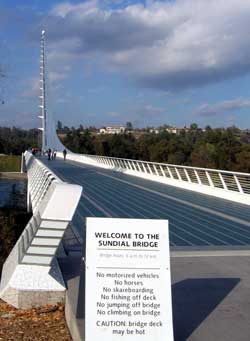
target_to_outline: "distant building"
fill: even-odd
[[[170,127],[166,128],[166,131],[170,133],[179,135],[182,132],[189,132],[191,129],[188,127],[185,126],[181,128],[174,127]]]
[[[106,127],[99,129],[99,133],[102,134],[121,134],[125,132],[126,128],[123,126],[109,126],[107,127]]]
[[[150,133],[159,134],[159,129],[153,128],[149,130]]]
[[[170,127],[166,128],[166,131],[173,134],[177,134],[178,132],[178,128],[174,127]]]

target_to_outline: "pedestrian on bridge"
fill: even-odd
[[[63,151],[64,162],[66,160],[67,150],[65,148]]]
[[[55,160],[56,158],[57,150],[55,149],[53,149],[52,155],[52,159]]]
[[[49,148],[47,153],[48,157],[48,160],[51,160],[51,154],[52,152],[50,148]]]

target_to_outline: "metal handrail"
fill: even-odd
[[[250,177],[250,174],[248,173],[232,171],[222,170],[218,169],[204,168],[200,167],[186,166],[173,164],[163,163],[148,161],[132,159],[123,158],[104,156],[95,155],[81,154],[74,154],[76,155],[93,158],[98,158],[113,159],[125,161],[132,161],[141,163],[145,163],[154,165],[158,165],[162,166],[163,165],[168,166],[181,168],[186,169],[186,168],[191,169],[202,170],[206,171],[221,172],[231,174],[242,175],[246,175]]]
[[[247,173],[198,167],[187,166],[164,163],[123,158],[103,156],[82,154],[73,154],[73,153],[66,156],[70,159],[82,162],[89,162],[89,163],[102,165],[107,168],[120,171],[125,170],[130,173],[136,175],[146,176],[156,180],[159,179],[164,179],[172,183],[186,183],[198,186],[204,188],[204,186],[207,188],[216,189],[228,192],[249,195],[250,193],[250,174]]]

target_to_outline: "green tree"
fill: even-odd
[[[132,131],[133,130],[133,126],[131,122],[126,122],[126,130],[128,131]]]
[[[62,130],[62,123],[59,119],[57,122],[57,130],[60,131]]]
[[[168,152],[168,141],[166,140],[162,140],[155,144],[152,144],[149,148],[150,157],[150,161],[157,162],[167,162],[169,153]]]
[[[205,144],[197,145],[191,154],[191,161],[193,166],[202,167],[212,168],[216,168],[216,161],[215,159],[216,149],[215,145],[208,143]]]
[[[198,124],[197,123],[194,123],[190,124],[190,129],[193,130],[197,130],[198,128]]]
[[[233,169],[236,171],[238,171],[250,173],[250,146],[248,145],[244,145],[243,150],[242,150],[238,153],[235,156],[235,164],[233,165]]]

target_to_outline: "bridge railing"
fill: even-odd
[[[29,152],[26,151],[24,154],[24,158],[27,171],[28,185],[28,205],[32,207],[32,211],[35,213],[39,206],[39,205],[53,182],[58,183],[63,183],[59,177],[58,177],[48,168],[40,161],[36,158]]]
[[[171,179],[178,180],[190,183],[199,184],[211,187],[224,189],[236,192],[250,194],[250,174],[203,168],[168,164],[162,163],[139,161],[139,160],[115,158],[111,157],[88,156],[93,160],[99,163],[111,166],[112,167],[144,173],[150,175],[154,175]]]
[[[21,235],[4,264],[2,274],[0,289],[0,298],[17,307],[24,308],[35,306],[50,304],[54,304],[64,299],[65,291],[65,285],[55,256],[65,231],[72,219],[80,198],[82,190],[81,186],[64,183],[50,170],[40,161],[28,152],[24,155],[27,172],[28,184],[28,203],[31,207],[33,215]]]
[[[72,160],[122,172],[132,175],[172,185],[178,187],[204,193],[247,204],[250,204],[249,198],[250,190],[250,174],[246,173],[229,171],[195,167],[145,161],[121,158],[92,155],[70,154],[66,157]]]

